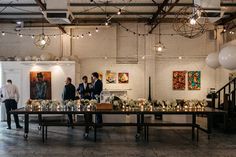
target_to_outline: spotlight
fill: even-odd
[[[23,37],[23,35],[21,34],[18,35],[21,37]]]
[[[34,35],[31,35],[31,38],[34,39]]]
[[[145,56],[142,56],[143,61],[145,58]]]
[[[3,30],[2,32],[2,36],[5,36],[5,32]]]
[[[97,26],[95,31],[98,32],[100,31],[98,29]]]
[[[103,58],[106,60],[109,58],[106,56]]]
[[[88,35],[91,36],[92,36],[91,32],[88,32]]]
[[[75,39],[75,38],[74,34],[72,38]]]
[[[56,38],[56,35],[53,35],[54,38]]]
[[[105,23],[105,26],[108,26],[109,24],[107,20]]]
[[[81,37],[82,38],[85,36],[82,34]]]
[[[76,38],[79,39],[79,38],[78,34]]]
[[[43,39],[40,41],[41,45],[45,45],[46,43],[45,39]]]
[[[179,56],[178,59],[181,60],[182,58],[182,56]]]

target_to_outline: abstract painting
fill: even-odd
[[[51,72],[47,72],[43,71],[45,72],[30,72],[30,99],[37,99],[50,100],[51,98],[51,80]]]
[[[112,84],[116,83],[116,73],[109,70],[107,70],[106,73],[106,83],[108,84]]]
[[[185,84],[186,72],[184,71],[173,71],[173,90],[185,90]]]
[[[129,83],[129,73],[123,72],[122,73],[118,73],[118,83],[120,83],[124,84]]]
[[[188,89],[191,90],[200,90],[201,88],[201,72],[199,71],[189,71],[188,74]]]
[[[232,79],[236,78],[236,72],[231,72],[233,73],[229,73],[229,81],[234,80]]]

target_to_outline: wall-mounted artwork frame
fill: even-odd
[[[128,84],[129,82],[129,73],[127,72],[119,72],[118,75],[118,83],[123,84]]]
[[[106,73],[106,83],[109,84],[115,84],[117,79],[117,75],[116,72],[112,72],[111,70],[107,70]]]
[[[30,99],[38,99],[47,100],[51,100],[52,96],[51,77],[51,72],[49,71],[31,71],[30,74]]]
[[[173,78],[172,82],[173,90],[185,90],[186,82],[186,71],[173,71]]]
[[[191,90],[200,90],[201,88],[201,71],[188,71],[188,89]]]

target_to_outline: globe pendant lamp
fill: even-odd
[[[208,21],[207,14],[203,8],[196,4],[195,4],[193,0],[193,5],[191,6],[186,6],[182,8],[176,13],[175,20],[173,24],[173,29],[180,35],[189,38],[195,38],[200,36],[204,33],[205,33]]]
[[[220,66],[219,59],[219,54],[217,53],[210,53],[206,58],[206,64],[210,67],[214,69],[218,68]]]
[[[49,36],[45,35],[44,30],[44,24],[42,20],[42,33],[38,35],[35,36],[34,41],[35,46],[41,49],[44,49],[46,47],[50,44],[50,40]]]
[[[228,46],[227,46],[221,49],[219,56],[219,61],[222,66],[223,67],[230,70],[235,70],[236,68],[236,45],[230,45]]]

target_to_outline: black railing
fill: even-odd
[[[221,88],[216,92],[212,94],[212,107],[214,108],[220,108],[221,104],[229,103],[229,102],[233,104],[231,105],[235,107],[235,98],[236,90],[235,92],[236,88],[236,78],[235,78],[233,79],[224,86]],[[225,109],[224,105],[223,108]],[[217,99],[217,103],[216,101]],[[217,107],[216,106],[217,104]]]

